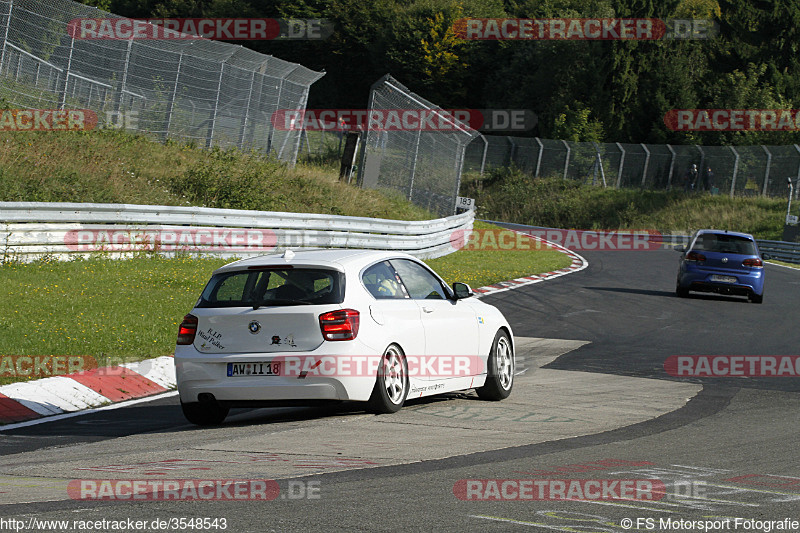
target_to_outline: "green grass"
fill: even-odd
[[[750,233],[761,239],[780,239],[786,208],[786,200],[765,198],[730,198],[726,196],[712,196],[706,193],[688,194],[678,191],[648,191],[636,189],[618,189],[594,187],[559,178],[535,179],[517,170],[500,169],[489,173],[484,179],[468,181],[462,186],[462,195],[476,198],[480,218],[564,229],[653,229],[665,234],[691,233],[699,228],[715,228]]]
[[[468,248],[446,256],[426,261],[426,263],[439,273],[448,283],[463,282],[475,288],[534,274],[538,274],[566,267],[571,264],[571,259],[564,253],[544,247],[536,248],[536,244],[531,244],[531,250],[505,249],[474,249]],[[478,230],[497,230],[498,226],[477,222],[473,226]]]
[[[230,261],[225,259],[167,258],[144,255],[127,260],[111,260],[99,256],[81,260],[63,262],[43,260],[28,264],[10,263],[0,265],[0,308],[7,310],[0,317],[0,355],[44,355],[91,356],[101,366],[173,354],[179,321],[192,307],[213,270]],[[567,266],[571,262],[564,254],[548,249],[525,251],[462,251],[427,262],[449,282],[460,281],[477,287],[522,276],[544,272]],[[1,385],[34,377],[8,376],[0,378]]]

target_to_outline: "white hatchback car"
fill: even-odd
[[[454,283],[452,289],[424,263],[405,253],[362,250],[307,250],[235,261],[216,270],[193,308],[180,325],[175,356],[178,389],[183,412],[190,422],[201,425],[221,424],[231,407],[298,405],[345,400],[366,402],[370,412],[389,413],[399,410],[408,399],[473,388],[482,399],[501,400],[511,393],[515,369],[514,342],[511,328],[499,310],[475,298],[468,284]]]

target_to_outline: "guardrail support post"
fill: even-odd
[[[562,140],[562,142],[566,148],[567,152],[566,153],[564,168],[563,175],[563,179],[565,180],[567,179],[567,175],[569,164],[571,149],[569,145],[566,141],[567,140]]]
[[[738,153],[732,145],[728,148],[730,148],[733,153],[735,157],[733,172],[730,190],[730,197],[733,198],[735,193],[735,188],[738,170],[739,162],[739,158],[740,158]]]
[[[626,153],[624,149],[618,141],[615,144],[621,152],[621,156],[618,168],[618,174],[615,188],[619,189],[621,185],[621,180],[625,157]]]
[[[767,155],[767,162],[761,196],[764,197],[766,196],[768,186],[770,170],[771,165],[772,155],[769,151],[766,146],[762,145],[762,149],[764,150]]]

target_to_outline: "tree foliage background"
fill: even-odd
[[[693,144],[788,144],[800,142],[800,134],[781,132],[675,132],[667,129],[662,118],[669,109],[714,108],[751,109],[800,108],[800,2],[794,0],[253,0],[83,0],[127,17],[235,17],[326,18],[336,26],[333,36],[323,41],[252,41],[236,43],[328,73],[312,87],[309,107],[364,108],[371,84],[388,72],[419,94],[445,108],[521,108],[533,110],[539,117],[537,128],[528,135],[588,141]],[[719,34],[710,39],[639,41],[465,41],[454,37],[453,22],[461,18],[589,18],[712,18],[718,26]]]

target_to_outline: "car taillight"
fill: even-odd
[[[320,327],[323,336],[325,340],[334,341],[351,340],[355,339],[358,333],[360,321],[360,313],[352,309],[344,309],[325,313],[319,316]]]
[[[702,262],[706,260],[706,258],[704,255],[694,251],[690,251],[692,252],[687,253],[685,259],[687,261],[695,261]]]
[[[761,259],[757,258],[748,258],[743,261],[743,266],[759,268],[763,268],[763,263]]]
[[[190,345],[194,342],[199,320],[194,315],[188,314],[184,316],[182,323],[179,325],[179,331],[177,339],[177,345]]]

